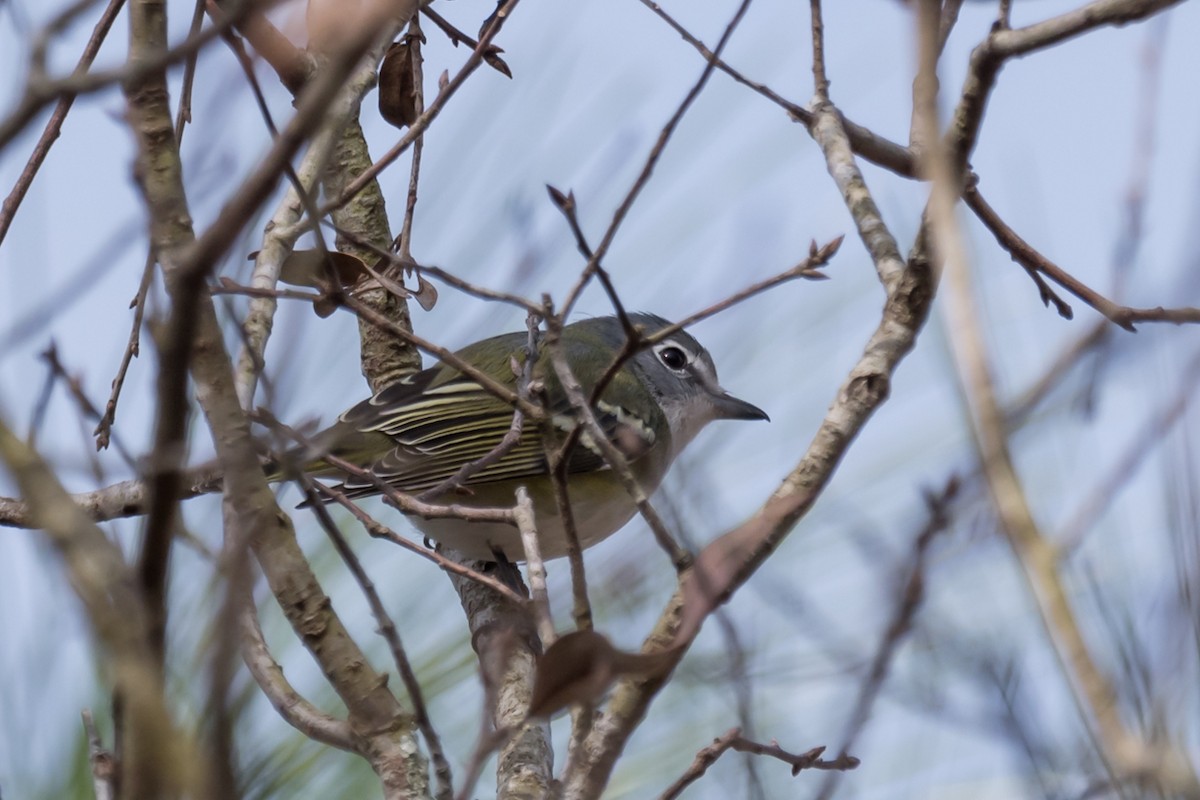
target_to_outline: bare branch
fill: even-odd
[[[322,215],[346,203],[412,145],[439,114],[448,101],[482,62],[493,38],[500,32],[499,20],[506,18],[506,14],[497,19],[484,34],[458,73],[442,88],[429,106],[410,127],[401,140],[371,166],[345,185],[340,194],[321,209]],[[509,14],[519,0],[508,0],[506,6]]]
[[[392,542],[432,562],[447,572],[473,581],[488,588],[514,603],[523,603],[525,599],[501,582],[481,572],[459,563],[437,551],[417,545],[378,522],[340,492],[326,485],[318,485],[319,491],[349,510],[360,522],[371,536]],[[474,511],[503,512],[511,513],[510,509],[479,509],[464,507],[446,506],[441,508],[446,516],[462,519]]]
[[[1070,307],[1054,296],[1048,297],[1049,288],[1036,277],[1038,273],[1045,275],[1117,325],[1129,331],[1135,331],[1134,323],[1160,321],[1171,322],[1177,324],[1200,323],[1200,308],[1189,307],[1172,309],[1156,308],[1138,309],[1118,304],[1106,298],[1048,259],[1016,233],[983,198],[976,185],[970,184],[962,195],[967,205],[993,234],[998,242],[1038,283],[1044,301],[1054,301],[1061,315],[1070,318]]]
[[[1200,383],[1200,353],[1181,370],[1179,387],[1174,397],[1147,419],[1133,436],[1125,450],[1067,519],[1055,540],[1061,558],[1068,557],[1076,550],[1123,487],[1128,484],[1144,460],[1179,421],[1195,396],[1197,383]]]
[[[59,137],[63,123],[76,97],[75,93],[66,93],[60,98],[16,183],[0,207],[0,244],[2,244],[21,203],[54,142]],[[125,0],[109,0],[88,41],[76,65],[75,74],[87,73],[112,25],[124,4]]]
[[[1026,55],[1081,35],[1102,26],[1122,26],[1143,20],[1163,10],[1178,4],[1183,0],[1097,0],[1044,21],[1016,29],[999,28],[988,37],[988,47],[993,58],[1002,60]]]
[[[267,18],[259,7],[246,14],[237,28],[256,51],[276,71],[281,83],[296,96],[316,71],[316,60],[311,54],[294,46]],[[218,21],[226,15],[221,5],[230,5],[229,1],[208,0],[207,5],[210,14]]]
[[[925,571],[929,547],[935,537],[949,525],[951,519],[950,508],[958,491],[959,484],[956,478],[952,477],[937,496],[927,496],[929,519],[915,539],[905,574],[900,583],[900,594],[893,606],[892,615],[877,647],[841,736],[837,752],[844,754],[850,750],[869,717],[875,702],[879,696],[898,647],[908,632],[924,599]],[[831,773],[822,783],[816,796],[823,800],[832,797],[837,785],[837,777]]]
[[[336,719],[323,713],[297,692],[287,679],[282,668],[272,656],[265,641],[253,603],[247,598],[239,618],[242,657],[251,674],[271,704],[285,721],[303,734],[315,740],[346,751],[355,751],[354,730],[350,723]]]
[[[540,554],[540,549],[532,503],[524,486],[517,489],[517,504],[514,510],[514,515],[521,534],[529,578],[532,606],[537,622],[540,638],[544,647],[548,647],[554,643],[556,636],[546,586],[546,570]]]
[[[474,762],[480,765],[492,747],[501,746],[497,767],[497,797],[543,797],[549,789],[552,776],[552,753],[549,737],[549,726],[542,720],[526,720],[533,686],[536,660],[541,651],[534,620],[525,601],[515,603],[476,583],[451,575],[451,580],[459,594],[472,635],[472,645],[478,655],[488,708],[492,715],[496,733],[494,737],[483,734]],[[515,565],[503,562],[489,565],[495,574],[523,590]],[[460,562],[482,569],[486,562],[471,561],[453,553],[449,554]],[[459,796],[466,798],[475,779],[468,775]]]
[[[687,771],[660,796],[660,800],[674,800],[690,785],[701,778],[712,765],[726,752],[731,750],[772,757],[791,765],[793,777],[806,769],[842,771],[855,769],[860,763],[857,758],[843,755],[833,761],[820,758],[826,749],[821,745],[801,754],[793,754],[783,750],[776,744],[765,745],[748,740],[741,736],[741,729],[735,727],[698,752],[694,761]]]
[[[579,382],[572,372],[562,348],[559,344],[562,331],[560,318],[554,317],[547,320],[548,329],[546,346],[550,360],[566,396],[570,402],[579,423],[600,452],[632,499],[653,533],[658,544],[670,558],[677,571],[684,569],[691,563],[691,555],[679,545],[651,504],[646,493],[632,473],[627,459],[608,437],[600,426]]]
[[[366,599],[378,626],[378,631],[387,643],[412,705],[414,719],[426,742],[437,780],[437,790],[434,796],[440,800],[449,800],[453,795],[451,770],[437,733],[429,716],[423,694],[396,627],[366,571],[325,507],[312,480],[302,475],[302,483],[318,521],[357,583]]]
[[[880,280],[889,291],[900,279],[905,271],[905,264],[895,240],[888,230],[860,172],[855,163],[840,117],[829,103],[818,100],[814,111],[815,117],[811,133],[825,153],[830,175],[838,185],[847,207],[853,210],[853,215],[860,237],[870,253]]]
[[[576,284],[568,293],[561,306],[563,321],[568,317],[575,303],[595,273],[597,267],[606,255],[619,228],[641,191],[647,183],[663,151],[683,117],[704,88],[716,67],[715,59],[720,55],[749,7],[750,0],[743,0],[726,26],[711,58],[706,65],[700,76],[663,127],[639,174],[614,213],[611,221],[594,252],[583,269]]]
[[[85,708],[82,712],[82,719],[88,742],[88,757],[91,768],[94,800],[116,800],[115,780],[117,771],[113,755],[104,747],[90,710]]]
[[[163,699],[163,677],[148,638],[149,618],[135,579],[118,548],[74,505],[47,464],[0,422],[0,459],[6,463],[29,506],[33,524],[44,531],[60,557],[72,585],[107,656],[116,690],[124,697],[126,711],[122,755],[122,797],[176,797],[185,790],[183,764],[191,762],[186,739],[177,735]]]
[[[646,6],[674,30],[703,57],[737,82],[749,88],[784,109],[791,118],[806,126],[811,133],[814,117],[810,110],[784,98],[763,84],[751,80],[715,55],[706,46],[669,15],[660,5],[652,0],[640,0]],[[876,134],[866,128],[842,117],[842,121],[855,153],[872,162],[905,177],[916,177],[916,161],[909,149]]]
[[[46,78],[44,67],[40,66],[38,48],[34,48],[30,78],[16,108],[6,117],[0,120],[0,150],[4,149],[45,105],[56,99],[94,92],[117,83],[137,83],[154,73],[181,61],[198,52],[240,19],[253,4],[241,3],[239,12],[221,23],[201,31],[199,35],[187,39],[175,48],[165,49],[151,58],[113,70],[105,71],[76,72],[66,78],[52,79]],[[42,35],[47,39],[56,26],[64,26],[69,14],[90,4],[90,0],[84,0],[62,15]]]
[[[1121,718],[1113,685],[1097,664],[1083,635],[1058,566],[1057,549],[1042,535],[1013,462],[1006,429],[991,377],[991,368],[972,295],[965,251],[953,216],[945,206],[934,222],[946,261],[947,308],[957,369],[972,412],[972,432],[1000,523],[1024,571],[1055,652],[1072,690],[1072,695],[1114,783],[1120,784],[1129,778],[1152,775],[1174,791],[1200,795],[1200,784],[1186,759],[1180,754],[1149,749],[1131,735]]]

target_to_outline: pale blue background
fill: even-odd
[[[802,259],[810,242],[849,233],[823,284],[788,284],[696,327],[730,389],[767,409],[771,424],[717,424],[695,443],[658,500],[679,512],[693,541],[705,542],[747,517],[795,463],[877,320],[883,293],[814,143],[781,109],[717,73],[681,126],[605,261],[627,305],[678,318]],[[413,255],[486,285],[562,297],[582,266],[567,227],[545,197],[544,183],[575,190],[584,226],[595,243],[667,118],[703,69],[702,59],[638,2],[523,0],[499,39],[516,80],[481,69],[429,131]],[[1110,289],[1141,125],[1154,129],[1143,234],[1126,295],[1130,305],[1196,305],[1200,135],[1200,6],[1189,2],[1147,25],[1102,31],[1004,67],[972,162],[987,198],[1029,242],[1101,292]],[[893,385],[893,397],[855,444],[819,504],[728,610],[745,650],[756,735],[797,751],[836,741],[897,592],[892,580],[923,520],[921,492],[968,465],[969,446],[940,316],[936,313]],[[1076,717],[1009,549],[975,514],[933,547],[928,604],[856,752],[865,763],[842,780],[840,797],[1012,797],[1035,793],[1024,758],[995,721],[996,698],[967,656],[1012,658],[1039,734],[1063,752],[1086,751]],[[52,341],[95,403],[102,405],[123,349],[145,248],[142,205],[131,178],[132,143],[117,89],[79,100],[0,251],[0,415],[26,431],[46,372],[37,355]],[[61,570],[38,534],[0,528],[0,788],[5,798],[52,797],[77,744],[80,707],[100,707],[88,636]],[[1094,417],[1075,409],[1083,369],[1013,444],[1040,523],[1053,535],[1135,434],[1143,418],[1176,393],[1181,369],[1200,345],[1196,329],[1146,325],[1136,336],[1118,332]],[[1074,563],[1083,566],[1149,642],[1155,686],[1170,701],[1196,755],[1196,661],[1164,610],[1174,586],[1162,484],[1181,453],[1195,453],[1195,413],[1121,493]],[[474,738],[479,704],[462,617],[448,583],[432,568],[352,531],[432,695],[432,713],[460,766]],[[900,2],[843,0],[826,4],[827,52],[833,99],[849,117],[899,142],[907,139],[913,58],[912,20]],[[684,770],[697,749],[738,721],[725,640],[713,624],[628,748],[611,796],[654,796]],[[195,220],[202,229],[268,141],[241,72],[223,46],[203,54],[183,153]],[[1029,280],[972,220],[967,229],[1002,395],[1014,396],[1097,317],[1077,301],[1073,323],[1042,307]],[[345,314],[319,321],[306,307],[284,304],[268,354],[274,394],[259,397],[288,422],[333,415],[364,396],[354,321]],[[674,585],[665,559],[638,523],[588,554],[601,628],[624,647],[639,643]],[[811,95],[807,4],[758,0],[726,50],[727,61],[799,104]],[[216,603],[208,565],[184,545],[176,553],[173,687],[183,705],[203,697],[204,683],[190,676]],[[89,430],[62,389],[56,390],[39,443],[75,491],[129,476],[114,452],[101,453],[102,479],[92,474]],[[433,313],[413,312],[420,334],[452,346],[522,325],[521,313],[444,291]],[[50,10],[9,0],[0,17],[0,109],[16,101],[29,35]],[[116,431],[133,452],[143,453],[152,427],[153,350],[148,341],[127,382]],[[910,244],[927,189],[867,165],[866,177],[903,250]],[[386,666],[366,608],[312,525],[297,515],[340,612]],[[942,63],[943,108],[955,100],[970,50],[992,24],[992,3],[967,3]],[[248,764],[291,734],[263,701],[254,699],[241,743]],[[297,686],[325,698],[320,675],[270,610],[270,635]],[[767,797],[810,796],[823,778],[764,760],[755,764]],[[736,4],[674,2],[668,9],[712,46]],[[349,758],[333,753],[305,784],[307,797],[346,796],[347,786],[373,786],[369,776],[342,777]],[[743,797],[749,790],[740,758],[726,757],[688,797]],[[220,542],[217,504],[201,499],[185,505],[190,530],[211,547]],[[0,155],[0,187],[8,192],[41,128],[39,122]],[[428,24],[427,83],[466,58]],[[1161,95],[1143,120],[1143,50],[1161,50]],[[397,229],[408,179],[404,161],[385,174],[384,192]],[[69,71],[92,25],[89,17],[52,54],[56,70]],[[1076,6],[1076,2],[1016,2],[1014,24],[1025,24]],[[461,0],[440,11],[473,31],[492,4]],[[373,94],[363,120],[376,155],[399,135],[375,116]],[[264,220],[255,220],[224,268],[242,277]],[[570,618],[565,566],[551,564],[555,608],[564,627]],[[98,62],[119,65],[127,36],[120,20]],[[1106,641],[1082,581],[1074,582],[1091,637]],[[287,117],[290,100],[260,67],[277,121]],[[190,3],[170,4],[175,40],[185,35]],[[591,289],[579,311],[606,313],[602,291]],[[110,526],[127,548],[135,546],[136,523]],[[204,428],[196,425],[194,460],[212,453]],[[1066,763],[1063,792],[1084,788]],[[1106,669],[1116,667],[1112,650],[1097,646]]]

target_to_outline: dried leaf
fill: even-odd
[[[417,274],[418,286],[418,291],[410,295],[421,307],[426,312],[431,311],[434,307],[438,299],[438,293],[436,287],[422,276]]]
[[[529,717],[547,717],[575,703],[590,703],[598,699],[609,686],[615,677],[613,673],[614,649],[605,637],[593,631],[581,630],[564,635],[548,648],[538,661],[529,710]]]
[[[330,316],[339,306],[338,293],[358,282],[368,271],[364,262],[352,255],[335,251],[323,253],[318,250],[298,250],[291,253],[282,263],[279,280],[287,284],[317,289],[322,295],[313,301],[313,310],[321,319]],[[332,285],[335,278],[338,285]],[[257,254],[251,254],[252,259]]]
[[[335,299],[326,295],[324,295],[313,301],[313,311],[322,319],[327,318],[335,312],[339,304]]]
[[[528,715],[532,718],[549,717],[575,703],[592,704],[599,700],[617,678],[626,675],[650,676],[663,674],[671,668],[678,656],[678,650],[669,650],[652,653],[629,653],[618,650],[602,635],[591,629],[567,633],[549,647],[538,661]]]
[[[314,288],[326,293],[334,288],[342,289],[351,286],[367,273],[367,267],[363,261],[352,255],[335,251],[322,252],[318,250],[298,250],[292,252],[285,260],[281,267],[280,280],[291,285]],[[336,288],[330,285],[331,272],[337,277],[339,284]]]
[[[413,124],[419,115],[415,85],[415,75],[412,50],[407,38],[391,45],[382,61],[379,72],[379,92],[378,103],[381,116],[392,125],[402,129]]]

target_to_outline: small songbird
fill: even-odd
[[[311,445],[283,460],[315,476],[337,476],[345,482],[336,488],[353,498],[380,493],[376,483],[346,475],[324,459],[327,454],[362,467],[400,491],[416,495],[443,484],[464,466],[493,452],[511,426],[514,408],[450,365],[440,364],[401,379],[343,413],[336,424],[312,437]],[[627,358],[601,393],[593,410],[603,432],[628,460],[632,473],[648,496],[658,487],[672,461],[704,426],[717,419],[767,420],[767,413],[721,389],[711,356],[691,335],[681,330]],[[525,485],[533,503],[542,557],[549,560],[566,554],[566,544],[539,425],[526,421],[518,443],[497,460],[431,500],[475,507],[512,507],[516,488]],[[569,458],[567,486],[574,520],[582,547],[598,543],[622,527],[636,512],[635,504],[591,437],[583,431]],[[627,340],[619,318],[608,316],[581,320],[564,327],[559,347],[585,395],[589,396]],[[410,520],[424,535],[472,558],[525,560],[518,530],[506,524],[445,518],[425,519],[414,516]],[[513,364],[524,365],[529,334],[517,331],[464,346],[455,355],[515,392],[519,379]],[[557,444],[578,422],[544,347],[533,366],[531,383],[540,387]],[[664,318],[639,312],[628,317],[645,337],[671,325]],[[271,479],[284,477],[279,469]]]

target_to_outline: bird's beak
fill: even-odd
[[[717,411],[717,418],[735,420],[769,420],[769,416],[763,410],[748,402],[735,397],[723,390],[718,390],[711,393],[711,397],[713,405]]]

